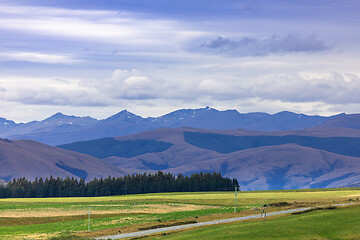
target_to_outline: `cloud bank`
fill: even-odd
[[[325,43],[324,41],[317,40],[315,36],[313,35],[305,37],[301,37],[300,35],[290,34],[289,35],[282,37],[274,35],[269,38],[261,39],[257,38],[245,37],[238,40],[234,40],[229,38],[224,38],[220,36],[214,40],[208,41],[203,42],[199,47],[200,51],[208,52],[216,54],[223,54],[235,56],[265,56],[273,54],[302,53],[311,53],[324,51],[331,49]]]
[[[0,100],[16,102],[27,104],[50,105],[89,106],[104,106],[114,104],[120,101],[138,101],[167,100],[187,102],[198,101],[202,99],[208,99],[216,101],[242,101],[255,98],[264,101],[277,101],[297,103],[318,102],[330,104],[351,104],[360,102],[360,96],[357,91],[360,87],[360,77],[356,75],[334,73],[324,76],[315,78],[298,75],[272,74],[260,76],[247,83],[243,78],[238,81],[225,82],[220,79],[192,79],[188,81],[166,81],[137,70],[127,70],[117,69],[111,78],[100,81],[94,81],[90,83],[86,81],[73,79],[65,80],[52,79],[45,81],[41,79],[8,79],[4,81],[0,90]]]

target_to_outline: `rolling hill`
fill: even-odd
[[[178,173],[190,174],[194,172],[201,172],[218,171],[229,177],[238,179],[244,189],[258,190],[263,189],[302,188],[334,187],[351,184],[359,181],[360,173],[360,131],[352,129],[330,128],[323,128],[308,130],[268,132],[237,130],[206,130],[190,128],[163,128],[127,136],[112,138],[111,142],[118,146],[124,144],[134,143],[138,141],[167,143],[169,147],[162,149],[154,149],[150,147],[126,156],[115,151],[108,151],[107,155],[103,157],[105,161],[129,173],[160,170]],[[92,154],[85,145],[93,146],[94,141],[81,142],[81,152]],[[78,151],[79,143],[65,145],[65,147],[74,151]]]
[[[91,156],[58,148],[46,145],[30,140],[14,140],[0,139],[0,179],[8,181],[14,178],[25,177],[29,180],[33,180],[37,177],[48,177],[51,175],[64,178],[68,176],[90,180],[96,177],[118,176],[123,175],[122,171],[101,160]]]

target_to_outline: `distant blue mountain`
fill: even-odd
[[[271,131],[290,130],[303,129],[326,122],[330,117],[316,116],[311,116],[289,112],[282,112],[271,115],[266,113],[249,113],[241,114],[235,110],[218,111],[218,110],[206,107],[208,108],[198,109],[179,110],[165,115],[159,119],[163,127],[179,127],[186,126],[205,129],[214,129],[218,130],[231,129],[236,129],[240,128],[248,130]]]
[[[356,129],[360,130],[360,114],[342,114],[337,117],[330,119],[327,121],[319,125],[318,127],[322,127],[327,128],[331,127],[334,128],[334,127],[339,128],[349,128]]]
[[[8,120],[4,118],[0,118],[0,132],[4,132],[9,130],[10,129],[11,129],[17,125],[14,121]]]
[[[32,139],[46,144],[57,145],[80,141],[109,137],[121,136],[164,127],[170,128],[185,127],[191,127],[214,130],[237,129],[241,128],[248,130],[270,131],[291,130],[304,129],[326,123],[330,119],[338,118],[340,116],[323,117],[325,116],[311,116],[289,112],[281,112],[274,114],[270,114],[258,112],[242,114],[235,110],[221,111],[208,107],[197,109],[181,109],[159,117],[155,117],[143,118],[125,110],[118,113],[103,120],[99,120],[89,117],[84,117],[68,116],[61,113],[58,113],[44,120],[17,124],[12,121],[0,118],[0,137],[12,139]]]

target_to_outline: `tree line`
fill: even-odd
[[[234,190],[234,187],[239,187],[237,179],[233,179],[222,177],[220,172],[208,173],[195,173],[188,176],[181,174],[176,176],[170,173],[164,173],[160,171],[154,174],[134,174],[121,177],[96,178],[87,182],[83,179],[71,178],[55,178],[51,176],[48,178],[37,178],[33,181],[30,181],[25,178],[14,179],[6,184],[0,186],[0,198],[36,198],[59,197],[88,197],[105,196],[150,193],[173,192],[191,192],[214,191],[227,191]]]

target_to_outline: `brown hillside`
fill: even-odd
[[[190,173],[204,171],[220,171],[223,175],[233,178],[237,178],[245,189],[309,188],[310,187],[334,187],[346,185],[356,182],[360,176],[360,158],[331,153],[323,150],[300,146],[295,144],[286,144],[278,146],[270,146],[244,150],[226,154],[222,154],[214,151],[196,147],[184,141],[183,131],[208,132],[241,136],[258,135],[272,135],[276,136],[289,135],[295,135],[325,137],[336,137],[341,136],[358,137],[360,132],[353,129],[322,129],[276,132],[269,133],[263,132],[238,130],[212,131],[189,128],[168,129],[165,128],[118,138],[120,140],[128,140],[143,139],[169,142],[174,145],[162,152],[156,153],[149,153],[130,158],[110,157],[104,159],[112,164],[130,173],[152,170],[160,170],[175,173]]]
[[[122,171],[113,167],[104,161],[91,156],[57,148],[29,140],[19,140],[13,141],[0,139],[0,179],[8,180],[14,178],[25,177],[30,180],[32,180],[36,177],[48,177],[52,175],[55,177],[83,177],[89,180],[98,177],[118,176],[122,175]]]

